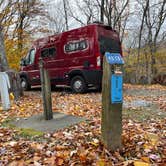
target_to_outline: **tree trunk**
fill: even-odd
[[[0,71],[5,71],[9,69],[9,68],[6,56],[4,42],[4,38],[2,30],[2,26],[0,24]]]
[[[5,72],[7,73],[9,77],[10,83],[11,89],[10,87],[10,92],[12,92],[15,98],[15,100],[18,100],[20,96],[24,95],[23,94],[23,91],[21,87],[20,78],[19,74],[15,71],[13,70],[9,70]]]
[[[7,60],[6,54],[5,52],[4,39],[1,25],[0,27],[0,71],[4,71],[8,74],[10,82],[11,87],[10,92],[13,92],[14,95],[16,100],[23,94],[22,89],[20,83],[20,79],[18,73],[14,72],[16,71],[10,70],[9,71],[9,66]]]
[[[67,11],[66,0],[63,0],[64,9],[65,17],[66,30],[69,30],[68,23],[68,16]]]
[[[104,0],[101,0],[100,14],[100,20],[103,24],[104,22]]]
[[[19,27],[17,31],[19,32],[17,32],[18,34],[18,49],[20,52],[21,53],[23,49],[23,24],[24,16],[22,16],[21,18],[20,16],[20,21],[21,19]]]
[[[147,54],[146,50],[144,50],[145,60],[145,74],[148,79],[148,70],[149,66],[148,53]]]

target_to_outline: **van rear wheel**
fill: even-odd
[[[71,83],[70,85],[73,92],[76,93],[82,93],[86,92],[87,88],[85,81],[81,76],[76,76],[72,78]]]
[[[22,89],[26,91],[31,89],[31,87],[27,79],[23,77],[21,79],[21,85]]]

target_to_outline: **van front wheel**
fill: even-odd
[[[26,91],[31,89],[31,88],[30,84],[29,84],[27,79],[23,77],[21,79],[21,85],[22,89]]]
[[[87,88],[85,81],[81,76],[76,76],[72,78],[71,83],[70,85],[73,92],[76,93],[82,93],[86,92]]]

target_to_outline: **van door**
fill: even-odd
[[[47,69],[49,73],[50,79],[52,84],[55,84],[56,83],[56,79],[58,76],[57,67],[58,65],[56,61],[57,54],[57,50],[55,46],[50,46],[47,48],[43,48],[41,51],[41,57],[44,61],[45,62],[44,66],[46,70]]]
[[[27,73],[30,85],[38,85],[40,82],[40,75],[38,67],[35,62],[36,58],[35,60],[36,56],[35,57],[36,53],[36,49],[34,48],[32,48],[29,52],[27,56],[26,56],[24,61],[25,63],[25,67],[24,65],[23,71],[26,71]]]

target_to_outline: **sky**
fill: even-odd
[[[47,0],[47,2],[45,6],[51,17],[52,16],[58,23],[58,19],[59,20],[59,24],[63,24],[61,23],[64,22],[64,9],[63,5],[62,0]],[[77,17],[81,20],[83,20],[83,22],[86,22],[86,20],[82,13],[78,9],[77,7],[76,9],[76,1],[74,0],[67,0],[69,1],[69,5],[74,9],[75,15],[76,16],[77,14]],[[69,16],[69,22],[68,20],[69,25],[69,29],[72,29],[77,28],[81,26],[81,23],[80,23],[74,19]],[[53,22],[52,23],[50,22],[48,26],[49,26],[50,29],[54,29],[54,25],[55,26]],[[80,4],[82,0],[79,0]],[[41,1],[45,2],[44,0]]]

